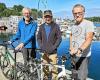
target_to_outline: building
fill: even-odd
[[[9,23],[9,18],[7,17],[2,17],[4,18],[0,18],[0,22],[2,22],[8,29]],[[10,30],[5,30],[7,31],[1,31],[0,33],[10,32],[8,31]]]
[[[18,25],[19,20],[23,17],[21,16],[10,16],[9,19],[9,29],[14,33],[16,33]]]
[[[4,24],[8,29],[7,28],[6,33],[16,33],[18,25],[19,20],[23,17],[21,16],[12,16],[8,17],[4,17],[0,18],[0,22],[3,22]]]

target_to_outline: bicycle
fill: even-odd
[[[64,64],[67,60],[71,58],[71,56],[64,55],[59,57],[58,56],[58,60],[60,58],[62,61],[61,60],[62,64],[61,65],[57,64],[47,63],[43,62],[44,53],[41,52],[41,49],[36,49],[37,53],[38,54],[42,57],[38,58],[32,59],[31,57],[29,62],[27,62],[27,66],[26,64],[27,68],[28,69],[25,69],[24,64],[20,64],[20,67],[18,72],[20,77],[19,76],[19,80],[48,80],[52,80],[52,69],[55,67],[61,69],[61,70],[58,74],[57,72],[58,76],[57,74],[57,80],[70,80],[73,78],[71,76],[73,75],[71,74],[66,73],[65,65]],[[27,78],[23,77],[24,74],[27,74],[25,75],[29,78]],[[67,78],[69,74],[70,78],[69,79]],[[48,68],[45,67],[48,66]],[[22,79],[21,79],[22,77],[24,78]]]
[[[33,59],[29,54],[29,61],[25,62],[28,64],[24,65],[23,63],[20,63],[16,66],[18,67],[17,72],[17,80],[41,80],[39,77],[39,72],[41,71],[37,71],[40,69],[39,63],[41,63],[37,60],[39,59]]]
[[[33,72],[37,71],[38,72],[36,72],[38,76],[36,77],[38,77],[37,80],[52,80],[52,75],[53,71],[52,70],[54,67],[62,69],[63,70],[58,73],[56,74],[58,74],[57,77],[58,80],[67,80],[67,78],[65,66],[64,64],[67,59],[67,57],[62,56],[57,58],[61,58],[62,62],[62,65],[57,64],[47,63],[43,62],[43,57],[44,57],[48,58],[49,61],[49,59],[43,52],[42,54],[41,49],[36,49],[36,50],[41,57],[37,59],[33,59],[35,60],[29,65],[33,66],[31,65],[37,65],[32,69],[34,69]],[[34,70],[35,70],[36,71],[34,71]],[[49,78],[46,78],[47,77]]]
[[[1,50],[0,54],[1,52],[0,57],[0,64],[2,72],[6,78],[10,79],[11,80],[18,80],[17,77],[18,79],[17,72],[18,74],[18,69],[21,67],[19,66],[20,62],[16,62],[16,55],[18,51],[15,50],[13,44],[12,43],[10,44],[6,41],[3,41],[3,44],[0,44],[1,48]],[[13,47],[14,51],[11,50],[13,49],[8,48],[8,45],[10,45]],[[12,51],[12,53],[15,53],[14,57],[12,56],[10,51]]]
[[[63,69],[59,73],[57,73],[57,80],[67,80],[67,76],[66,76],[66,69],[65,69],[65,66],[64,63],[66,62],[67,59],[67,57],[62,56],[57,58],[61,58],[62,61],[62,65],[59,65],[59,64],[53,64],[50,62],[50,63],[45,63],[43,62],[43,57],[45,57],[46,56],[48,58],[49,61],[49,58],[45,55],[45,53],[41,53],[41,50],[40,49],[36,49],[36,51],[39,51],[39,54],[42,55],[41,59],[40,59],[41,64],[40,64],[41,68],[40,68],[41,75],[40,75],[41,79],[40,80],[49,80],[49,79],[52,80],[52,73],[54,72],[52,70],[55,66],[56,68]],[[47,79],[44,79],[45,76],[46,75],[48,78]],[[48,69],[45,66],[48,66]],[[44,55],[45,55],[45,56]]]
[[[59,69],[62,69],[60,70],[62,71],[58,72],[57,77],[58,78],[54,79],[55,80],[73,80],[71,79],[76,78],[76,75],[72,73],[72,68],[77,66],[75,66],[75,65],[79,59],[80,58],[76,58],[76,55],[70,55],[69,52],[64,55],[56,57],[58,58],[58,60],[60,59],[62,63],[63,64],[52,64],[51,62],[49,63],[43,63],[43,61],[40,62],[42,62],[41,65],[42,66],[41,69],[42,74],[41,75],[41,80],[44,80],[43,76],[44,78],[44,74],[47,74],[47,77],[49,73],[51,76],[51,78],[49,79],[45,79],[48,80],[53,80],[53,79],[52,78],[52,69],[55,67]],[[67,73],[66,71],[65,64],[66,61],[70,59],[71,61],[70,65],[71,67],[71,73]],[[46,70],[42,67],[47,66],[50,68],[47,70]],[[43,60],[43,56],[42,55],[41,60]],[[41,53],[39,54],[43,55],[45,54]],[[57,62],[58,62],[59,61],[57,61]],[[76,72],[75,71],[75,73],[76,73]]]
[[[30,55],[29,57],[29,61],[27,61],[27,65],[25,66],[24,64],[20,63],[20,67],[17,74],[19,75],[17,75],[19,80],[43,80],[43,78],[41,74],[42,74],[42,69],[41,71],[43,63],[42,65],[41,62],[42,64],[42,60],[38,58],[33,59],[33,57],[32,59]],[[27,76],[27,78],[22,76],[25,75]]]

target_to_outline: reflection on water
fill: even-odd
[[[10,40],[11,37],[13,37],[13,34],[7,33],[0,33],[0,41],[6,41]]]

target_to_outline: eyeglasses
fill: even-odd
[[[43,17],[47,18],[51,18],[53,17],[49,15],[47,15]]]
[[[26,14],[31,14],[29,13],[23,13]]]
[[[84,14],[84,12],[78,12],[76,13],[72,13],[75,15],[79,15],[80,16]]]

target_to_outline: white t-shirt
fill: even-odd
[[[73,25],[71,30],[72,36],[72,47],[74,47],[76,51],[77,51],[79,47],[83,44],[86,39],[86,34],[89,32],[94,32],[94,26],[93,22],[89,21],[84,19],[79,25]],[[89,57],[91,54],[91,46],[90,48],[91,44],[84,52],[85,53],[82,53],[81,57]]]

